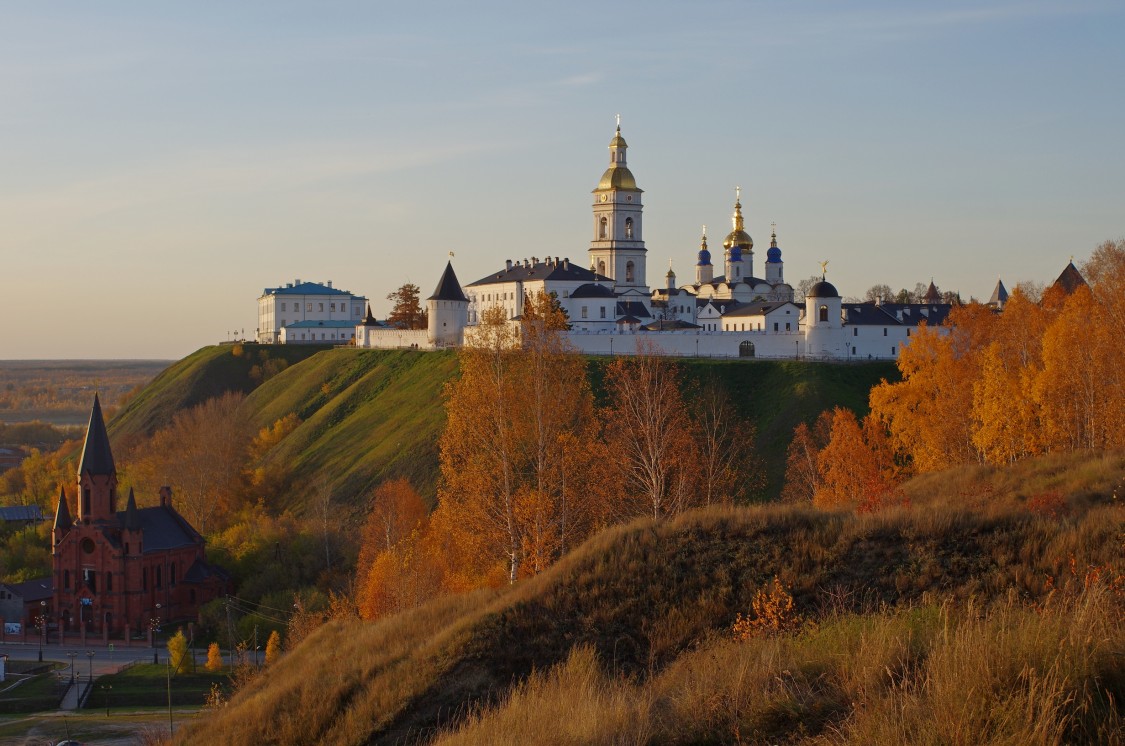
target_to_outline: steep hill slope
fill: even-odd
[[[316,346],[255,345],[249,344],[205,347],[170,365],[121,408],[108,425],[109,433],[115,444],[126,444],[138,438],[144,437],[169,424],[178,411],[189,408],[229,391],[248,393],[273,374],[327,348]]]
[[[687,665],[702,678],[722,670],[731,651],[723,647],[736,614],[749,612],[755,593],[775,577],[791,589],[797,612],[824,625],[803,637],[807,670],[778,670],[759,692],[741,691],[742,698],[777,697],[791,680],[794,701],[775,712],[771,734],[811,735],[848,719],[863,705],[825,673],[847,656],[858,667],[886,657],[873,674],[837,672],[870,682],[864,696],[928,665],[928,647],[950,637],[941,602],[969,605],[963,621],[971,625],[994,602],[1006,602],[1012,619],[983,632],[1015,650],[1041,635],[1045,651],[1064,648],[1036,626],[1052,607],[1039,605],[1052,595],[1050,579],[1083,581],[1071,568],[1099,567],[1102,578],[1125,574],[1121,548],[1125,516],[1108,491],[1124,472],[1121,458],[1102,469],[1094,496],[1088,488],[1065,521],[1032,513],[1019,499],[984,513],[939,504],[864,516],[789,507],[752,507],[696,512],[669,523],[642,521],[604,531],[538,577],[503,590],[444,599],[417,610],[374,623],[338,622],[326,626],[247,687],[230,705],[196,729],[186,743],[423,743],[440,729],[453,727],[478,708],[506,700],[514,684],[559,665],[583,648],[594,653],[594,673],[624,689]],[[1103,595],[1049,629],[1055,635],[1077,624],[1090,649],[1074,686],[1109,692],[1094,705],[1113,708],[1125,691],[1125,664],[1108,651],[1124,640],[1120,624],[1107,624],[1121,612]],[[899,630],[902,641],[872,639],[862,630],[884,623]],[[681,743],[734,741],[729,730],[725,739],[690,732]],[[1015,685],[1022,662],[1003,664],[1014,672],[996,691]],[[761,660],[779,652],[753,648],[748,658]],[[1032,626],[1012,639],[1019,625]],[[1100,709],[1092,728],[1106,716]],[[547,734],[553,723],[539,723]]]
[[[457,374],[456,354],[436,352],[329,349],[309,346],[227,345],[204,348],[169,367],[125,406],[108,426],[116,447],[124,454],[132,443],[169,424],[176,412],[228,391],[246,392],[245,414],[256,427],[265,427],[293,412],[302,424],[267,455],[263,465],[281,468],[287,485],[282,506],[303,510],[310,492],[327,485],[338,504],[359,505],[374,485],[388,477],[407,476],[430,500],[436,496],[438,441],[444,422],[442,387]],[[812,420],[821,410],[839,405],[866,412],[867,390],[882,378],[896,378],[897,370],[889,362],[841,365],[788,361],[737,361],[683,360],[687,385],[700,387],[710,380],[727,393],[740,415],[757,425],[759,451],[767,470],[766,496],[778,495],[783,480],[785,451],[797,422]],[[590,358],[588,368],[595,394],[600,396],[607,358]]]
[[[353,502],[386,478],[406,477],[425,495],[436,495],[438,440],[446,418],[442,403],[442,386],[456,374],[456,355],[447,352],[385,351],[339,349],[324,352],[286,370],[256,389],[244,402],[251,420],[261,428],[293,412],[303,421],[299,427],[278,444],[268,456],[266,461],[283,465],[296,483],[310,486],[320,480],[345,502]],[[303,495],[294,491],[285,507],[301,508]]]

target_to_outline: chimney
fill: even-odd
[[[327,287],[331,289],[333,286],[333,284],[331,280],[330,280],[328,281],[327,282]]]
[[[164,486],[160,488],[159,495],[160,502],[158,503],[162,507],[171,507],[172,491],[169,486]]]
[[[564,270],[569,271],[570,267],[570,262],[569,258],[564,258],[563,261],[563,266]]]
[[[301,284],[301,280],[298,278],[296,279],[295,280],[295,285],[299,285]]]
[[[506,270],[510,271],[512,268],[513,263],[511,259],[507,259],[506,262]]]

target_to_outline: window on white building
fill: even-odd
[[[311,312],[312,310],[312,303],[310,302],[306,304],[306,312]]]
[[[321,301],[321,303],[318,303],[318,309],[321,313],[322,312],[324,311],[324,305]]]
[[[606,316],[606,309],[603,305],[601,308],[600,306],[600,318],[605,320]]]
[[[582,306],[581,308],[580,317],[585,320],[588,316],[588,307],[586,306]]]
[[[280,310],[282,311],[286,311],[286,303],[284,302],[283,301],[280,305]]]

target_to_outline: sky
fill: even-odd
[[[262,289],[298,279],[327,282],[369,298],[377,318],[389,312],[388,292],[413,281],[429,296],[449,256],[465,285],[514,259],[555,256],[588,262],[591,192],[606,166],[617,113],[644,202],[649,284],[660,284],[670,259],[682,283],[691,280],[703,223],[713,250],[727,232],[737,184],[760,270],[774,221],[788,279],[794,286],[828,260],[828,277],[845,296],[860,296],[875,283],[911,288],[920,281],[986,300],[996,281],[1051,283],[1073,255],[1079,265],[1098,243],[1125,235],[1125,7],[1119,2],[810,2],[802,0],[706,2],[256,2],[128,3],[0,3],[0,358],[178,358],[239,333],[252,338]]]

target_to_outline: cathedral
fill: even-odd
[[[202,605],[228,591],[229,577],[222,569],[206,562],[203,537],[175,510],[170,489],[162,487],[157,507],[139,508],[131,488],[123,510],[118,510],[117,473],[99,400],[96,394],[78,468],[76,490],[76,516],[71,514],[65,489],[61,489],[52,533],[53,581],[52,609],[61,632],[71,634],[78,632],[114,637],[142,635],[158,623],[195,620]]]
[[[500,268],[462,287],[449,263],[429,303],[429,329],[416,331],[390,328],[369,317],[357,326],[355,340],[358,347],[410,347],[429,349],[462,345],[487,308],[500,307],[514,324],[522,317],[524,301],[538,294],[552,294],[569,317],[568,340],[575,349],[586,354],[632,354],[643,337],[645,349],[682,356],[836,359],[895,359],[920,324],[941,324],[950,309],[934,292],[918,304],[844,303],[835,287],[823,276],[804,298],[796,298],[794,288],[785,281],[782,253],[774,228],[759,277],[755,272],[754,242],[746,228],[740,189],[736,189],[731,231],[723,241],[721,275],[716,273],[704,228],[692,282],[680,286],[670,265],[663,286],[650,288],[643,228],[643,192],[627,162],[627,146],[619,125],[609,144],[609,164],[592,192],[592,235],[585,264],[559,257],[510,259]]]

